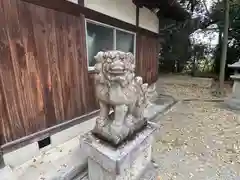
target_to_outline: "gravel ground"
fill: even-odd
[[[159,174],[163,180],[168,180],[172,179],[183,180],[191,179],[200,180],[208,179],[221,180],[230,180],[240,176],[240,120],[237,114],[228,110],[222,109],[217,103],[203,102],[197,101],[199,102],[179,102],[160,119],[159,124],[161,128],[157,135],[154,147],[154,158],[159,165]]]
[[[212,93],[216,88],[216,85],[214,85],[213,80],[206,78],[197,78],[186,76],[180,76],[170,75],[168,76],[164,76],[160,77],[158,81],[156,86],[158,91],[158,93],[172,96],[173,97],[178,100],[191,99],[220,99],[212,95]],[[225,90],[227,97],[231,92],[231,85],[227,84],[225,84]]]
[[[153,150],[153,155],[154,159],[159,166],[158,169],[159,179],[164,180],[170,180],[174,179],[179,180],[186,180],[190,179],[199,180],[236,180],[240,179],[240,117],[238,113],[225,108],[224,108],[223,104],[214,102],[204,102],[203,99],[213,99],[209,88],[201,88],[194,86],[168,85],[164,84],[158,91],[164,89],[165,94],[171,95],[176,98],[179,102],[163,115],[159,119],[160,130],[156,133],[156,141]],[[188,99],[195,98],[200,99],[197,101],[181,101],[183,99]]]

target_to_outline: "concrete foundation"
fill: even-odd
[[[232,97],[228,98],[226,101],[225,99],[225,104],[230,108],[234,110],[240,110],[240,99],[239,99],[235,97]]]
[[[18,180],[18,179],[15,175],[12,170],[9,166],[7,166],[1,169],[0,170],[0,179],[3,180]]]
[[[2,152],[0,150],[0,170],[4,165],[4,160],[3,162]]]
[[[91,134],[86,135],[83,139],[83,143],[84,149],[88,157],[88,180],[132,180],[154,179],[154,175],[153,171],[149,171],[148,175],[145,179],[146,172],[151,166],[151,158],[152,150],[153,134],[156,128],[149,124],[144,130],[137,134],[134,138],[123,144],[118,148],[114,148],[109,144],[102,141]]]
[[[240,110],[240,75],[233,75],[230,77],[234,80],[234,84],[232,90],[232,94],[225,102],[228,106],[229,107],[232,109],[236,110]]]

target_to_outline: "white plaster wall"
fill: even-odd
[[[132,0],[85,0],[85,7],[86,7],[99,12],[115,18],[134,25],[136,24],[136,7],[132,2]]]
[[[159,32],[159,21],[157,16],[152,12],[148,9],[144,7],[142,8],[140,8],[139,15],[139,26],[150,31],[157,33]]]
[[[131,24],[136,25],[136,7],[133,3],[132,0],[85,0],[85,7],[86,7],[99,12],[115,18]],[[147,8],[143,7],[144,8],[140,8],[139,16],[139,26],[143,28],[153,32],[158,33],[159,29],[158,30],[159,25],[159,21],[157,16]],[[70,0],[73,1],[75,0]]]

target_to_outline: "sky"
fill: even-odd
[[[220,35],[216,32],[210,31],[208,31],[208,33],[201,31],[203,30],[200,30],[196,31],[196,32],[192,34],[192,37],[195,41],[195,43],[199,43],[208,44],[212,46],[213,47],[215,47],[218,43],[218,37]],[[216,0],[206,0],[206,4],[209,11],[211,6]],[[213,25],[210,27],[208,28],[213,28],[217,26],[215,25]]]
[[[201,30],[200,30],[196,31],[196,32],[192,34],[192,36],[196,43],[200,43],[212,45],[210,46],[215,47],[218,43],[218,39],[219,33],[217,32],[212,31],[208,31],[208,33],[205,32]],[[216,26],[214,25],[211,27],[209,28],[213,28]]]

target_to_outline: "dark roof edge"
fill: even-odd
[[[138,6],[141,7],[145,7],[151,10],[155,9],[159,9],[160,10],[156,13],[159,18],[162,17],[168,18],[171,19],[178,21],[185,21],[185,20],[190,18],[191,17],[189,13],[175,0],[137,0],[133,0],[133,3]]]

